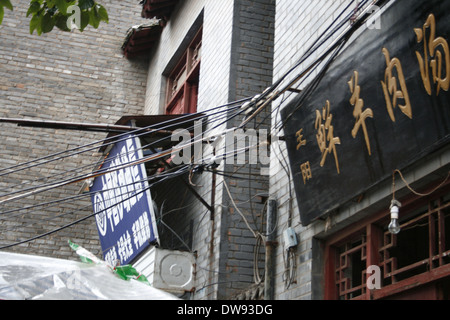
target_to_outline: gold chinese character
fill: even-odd
[[[338,173],[340,173],[339,165],[336,148],[341,142],[339,137],[334,137],[334,128],[331,124],[333,118],[330,112],[330,103],[327,99],[326,104],[322,111],[316,110],[316,114],[315,129],[318,131],[316,136],[319,148],[322,154],[322,158],[320,164],[322,168],[325,163],[327,155],[333,153]]]
[[[423,27],[414,29],[417,37],[417,42],[420,43],[423,41],[424,47],[424,57],[416,50],[416,54],[419,64],[422,78],[426,91],[430,96],[432,93],[429,70],[429,66],[431,66],[432,72],[432,79],[435,84],[437,84],[437,95],[439,95],[441,87],[444,91],[448,91],[450,87],[450,54],[448,42],[442,37],[436,37],[436,23],[434,14],[430,14]],[[426,39],[426,33],[427,29],[430,29],[429,39]],[[442,74],[444,68],[446,73],[444,78]],[[429,58],[430,56],[431,60],[428,62]],[[439,48],[443,51],[438,50]]]
[[[353,115],[356,120],[352,133],[353,138],[355,138],[360,128],[362,127],[369,155],[371,155],[371,148],[367,129],[365,121],[368,118],[373,118],[373,113],[372,109],[368,108],[365,110],[363,110],[364,106],[364,101],[360,97],[361,88],[358,84],[359,74],[356,70],[350,81],[348,82],[352,96],[350,102],[354,107]]]
[[[312,178],[312,173],[310,165],[310,163],[309,161],[303,164],[302,164],[300,168],[301,168],[304,183],[306,186],[306,182]]]
[[[297,151],[302,147],[300,146],[304,146],[306,145],[306,141],[303,136],[303,129],[299,130],[296,134],[298,146],[297,144]]]
[[[386,59],[387,69],[386,67],[384,81],[381,81],[382,86],[386,102],[388,112],[392,121],[396,122],[393,109],[397,107],[398,99],[402,99],[405,101],[405,105],[399,105],[400,110],[407,116],[412,120],[412,110],[409,96],[401,63],[399,59],[397,58],[390,59],[389,51],[384,47],[382,51]],[[400,89],[398,89],[397,78],[393,75],[393,71],[394,67],[397,71],[398,78],[398,82],[400,85]]]

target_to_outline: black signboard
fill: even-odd
[[[379,28],[367,28],[349,43],[348,47],[339,54],[318,83],[306,98],[301,93],[282,111],[287,146],[302,223],[307,226],[313,221],[328,214],[342,204],[365,192],[378,183],[390,177],[395,169],[402,169],[447,144],[450,137],[450,54],[449,50],[450,28],[450,1],[432,0],[401,0],[388,3],[377,24]]]

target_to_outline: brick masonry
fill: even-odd
[[[114,124],[121,116],[129,114],[142,114],[144,110],[148,61],[144,60],[127,60],[122,56],[121,47],[129,27],[147,21],[140,16],[142,6],[135,0],[118,1],[106,0],[101,3],[107,8],[110,20],[108,24],[102,23],[97,30],[89,27],[82,33],[76,31],[68,33],[57,30],[41,36],[29,34],[29,20],[26,16],[27,5],[26,1],[14,1],[14,12],[6,11],[3,23],[0,27],[0,117]],[[1,169],[59,152],[63,152],[104,138],[104,134],[48,129],[20,128],[12,124],[1,123],[0,162]],[[0,217],[0,245],[7,245],[49,232],[92,213],[89,196],[79,200],[72,200],[31,209],[11,212]],[[99,157],[96,147],[87,152],[0,177],[1,195],[90,172]],[[69,238],[101,257],[95,221],[91,218],[82,223],[38,240],[11,248],[7,251],[63,258],[77,259],[66,243]],[[82,184],[74,184],[66,187],[55,189],[1,205],[1,211],[13,210],[78,195]]]
[[[150,53],[149,80],[147,86],[146,113],[153,114],[162,112],[165,89],[164,71],[169,67],[183,45],[183,41],[200,19],[203,26],[202,53],[198,102],[198,111],[202,112],[227,103],[259,94],[272,83],[275,2],[271,0],[253,1],[244,0],[234,1],[208,1],[199,0],[184,2],[175,9],[162,34],[159,45]],[[164,221],[187,243],[173,242],[173,232],[162,227],[166,244],[179,246],[186,250],[186,244],[191,245],[190,250],[197,255],[196,289],[193,299],[221,299],[229,297],[244,290],[253,284],[253,254],[255,249],[256,239],[232,204],[224,187],[224,180],[229,187],[233,198],[250,223],[253,229],[265,227],[260,223],[263,218],[264,200],[268,193],[268,176],[260,177],[260,166],[222,165],[218,169],[232,175],[230,179],[217,175],[214,185],[212,175],[206,172],[194,178],[195,189],[206,202],[215,205],[213,215],[189,192],[180,187],[174,190],[174,185],[160,186],[152,191],[158,206],[163,208]],[[213,132],[220,133],[239,124],[241,117],[215,128]],[[256,119],[256,123],[265,129],[271,124],[266,112]],[[193,226],[191,240],[188,235],[190,224]],[[207,128],[212,128],[215,124],[211,122]],[[212,189],[216,195],[212,201]],[[167,190],[171,190],[170,196]]]
[[[289,166],[286,148],[284,142],[280,141],[272,145],[272,158],[270,172],[270,195],[278,200],[278,238],[282,244],[282,232],[289,227],[293,227],[297,235],[299,244],[295,250],[295,260],[297,266],[292,282],[288,286],[285,280],[288,269],[285,264],[286,256],[282,245],[278,246],[277,253],[276,278],[276,299],[286,300],[299,299],[308,300],[318,298],[312,294],[316,287],[321,285],[315,278],[314,269],[317,259],[313,261],[313,247],[315,243],[314,236],[316,232],[315,228],[324,226],[311,225],[307,227],[302,227],[298,211],[291,174],[286,170]],[[306,51],[319,37],[323,31],[352,0],[330,1],[323,0],[315,1],[310,0],[304,1],[277,0],[275,33],[274,81],[281,78],[302,56]],[[306,64],[316,58],[318,54],[317,52],[288,77],[286,81],[290,80],[301,71]],[[274,113],[272,121],[276,124],[279,120],[279,113]],[[280,105],[281,99],[273,103],[273,108]],[[309,82],[305,81],[297,89],[302,89]],[[277,134],[282,137],[283,132]],[[288,101],[288,97],[282,97]]]
[[[358,203],[350,203],[344,204],[326,220],[315,222],[306,227],[302,226],[297,205],[297,200],[293,191],[293,179],[288,169],[289,165],[286,147],[282,140],[272,145],[270,176],[270,195],[278,200],[278,238],[282,245],[282,233],[289,227],[293,227],[297,235],[299,245],[294,249],[296,266],[292,282],[287,286],[285,280],[288,269],[285,264],[286,254],[282,246],[278,247],[277,254],[276,277],[276,299],[285,300],[309,300],[323,299],[324,295],[324,270],[323,241],[332,235],[337,233],[345,227],[381,210],[386,210],[392,196],[391,181],[381,183],[365,194],[364,198]],[[346,7],[346,14],[338,19],[340,20],[351,14],[355,7],[355,2],[348,0],[335,1],[319,0],[300,1],[278,0],[276,10],[274,62],[274,80],[280,79],[291,67],[295,65],[306,51],[319,37],[326,27],[332,23]],[[442,152],[414,165],[409,175],[405,179],[410,182],[419,181],[434,171],[448,164],[448,147]],[[290,81],[302,71],[306,65],[319,56],[317,51],[304,63],[298,66],[285,81]],[[273,109],[286,104],[290,97],[286,95],[273,104]],[[318,69],[311,77],[297,83],[296,89],[302,89],[307,85],[309,80],[317,74]],[[274,113],[272,120],[275,125],[280,120],[278,113]],[[278,135],[283,137],[283,132],[279,131]]]
[[[54,32],[43,36],[29,35],[24,6],[6,14],[0,33],[0,116],[113,123],[124,114],[160,114],[163,109],[165,90],[164,74],[197,21],[201,19],[204,27],[198,109],[201,111],[259,93],[289,70],[321,33],[352,0],[309,0],[303,1],[281,0],[274,1],[268,0],[251,1],[247,0],[226,1],[206,0],[184,1],[175,9],[156,47],[147,54],[150,61],[124,59],[119,49],[129,26],[147,22],[141,19],[138,1],[104,1],[110,13],[110,24],[97,30],[88,29],[83,34]],[[286,147],[282,141],[271,144],[270,179],[258,177],[258,181],[216,177],[213,215],[187,191],[167,184],[151,191],[165,220],[197,256],[195,299],[225,298],[240,293],[253,284],[253,257],[255,238],[234,208],[223,186],[224,180],[230,188],[233,198],[248,218],[265,209],[258,194],[267,194],[278,201],[277,238],[280,242],[277,253],[275,298],[283,300],[320,298],[320,261],[318,235],[324,232],[324,222],[302,227],[288,167]],[[51,152],[63,151],[103,137],[102,135],[56,130],[18,128],[12,125],[0,124],[2,131],[0,162],[2,168],[43,156]],[[1,222],[0,244],[8,244],[46,232],[92,212],[89,201],[67,203],[7,216]],[[51,236],[14,248],[16,252],[32,253],[62,257],[72,256],[65,242],[70,238],[98,254],[98,237],[93,222],[89,221]],[[27,186],[34,180],[95,163],[98,157],[93,150],[83,157],[79,156],[0,178],[2,193],[13,191],[16,185]],[[295,252],[296,271],[292,283],[286,287],[286,268],[281,233],[290,226],[295,228],[299,242]],[[13,203],[11,208],[78,194],[80,184]],[[205,173],[194,178],[196,189],[202,198],[211,204],[213,185],[211,173]],[[218,169],[252,176],[259,171],[259,167],[229,165]],[[351,220],[356,208],[344,208],[341,214],[335,217],[336,221]],[[234,127],[238,121],[216,128],[216,133]],[[175,238],[167,229],[163,229],[165,242]],[[272,125],[278,122],[278,112],[272,114]],[[273,111],[281,103],[281,99],[272,104]],[[267,113],[255,121],[260,122]]]

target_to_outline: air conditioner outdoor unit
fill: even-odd
[[[137,271],[146,276],[151,285],[155,288],[169,292],[178,293],[191,292],[194,288],[194,277],[195,259],[194,255],[188,252],[177,251],[160,249],[155,247],[152,247],[139,259],[132,265]]]

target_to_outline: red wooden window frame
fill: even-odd
[[[165,113],[168,114],[191,114],[197,112],[198,88],[199,82],[201,55],[202,43],[202,27],[196,35],[186,51],[176,66],[171,72],[167,80],[166,100]]]
[[[326,241],[325,246],[325,300],[336,300],[387,299],[405,294],[409,290],[409,295],[424,296],[436,299],[449,295],[449,289],[442,290],[437,280],[447,279],[445,283],[449,284],[450,274],[450,186],[448,182],[443,188],[427,197],[419,197],[415,196],[402,201],[403,205],[400,212],[400,220],[402,231],[397,235],[390,234],[387,229],[390,217],[388,209],[349,227]],[[366,268],[373,265],[379,266],[382,274],[382,289],[366,290]],[[407,253],[411,249],[411,254]]]

